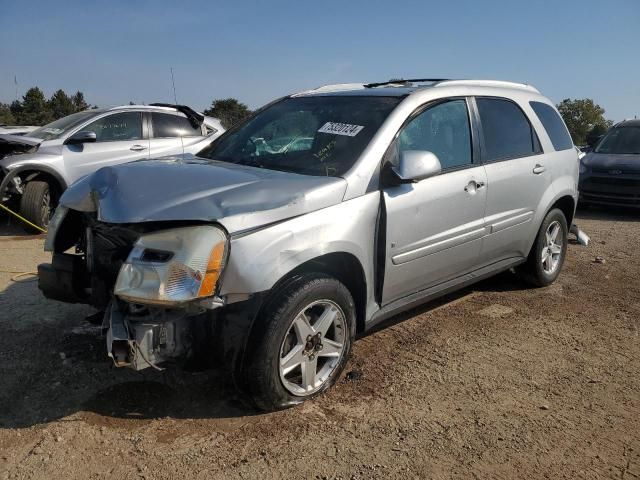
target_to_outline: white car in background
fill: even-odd
[[[185,106],[165,104],[131,105],[108,108],[87,110],[64,117],[42,127],[38,127],[23,135],[9,134],[0,135],[0,202],[12,204],[25,219],[42,229],[46,229],[52,210],[63,191],[77,180],[103,167],[153,158],[194,154],[200,151],[225,131],[218,119],[207,117]]]

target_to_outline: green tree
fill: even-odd
[[[66,116],[76,112],[77,111],[71,98],[61,89],[58,89],[51,97],[48,103],[48,106],[52,113],[54,119],[58,119]]]
[[[12,114],[14,118],[14,120],[16,124],[20,124],[20,118],[23,110],[21,101],[15,100],[14,100],[9,107]]]
[[[9,105],[0,102],[0,124],[6,124],[8,125],[17,123],[13,114]]]
[[[604,117],[605,111],[602,107],[594,103],[592,99],[564,99],[557,107],[567,126],[572,137],[574,144],[579,145],[586,145],[588,137],[593,138],[594,134],[590,135],[591,131],[598,132],[603,130],[605,131],[614,123]]]
[[[77,91],[71,98],[73,104],[76,112],[86,110],[90,108],[90,106],[85,100],[83,92]]]
[[[205,115],[217,118],[221,121],[222,125],[227,129],[246,118],[252,113],[245,104],[241,103],[236,98],[228,98],[226,99],[218,99],[213,101],[211,107],[203,112]]]
[[[586,137],[586,141],[587,145],[593,146],[603,135],[605,135],[610,126],[610,122],[606,124],[596,124],[590,131]]]
[[[43,92],[37,87],[31,87],[23,97],[20,114],[17,118],[18,122],[23,125],[43,125],[52,121],[53,117],[52,112],[49,110],[48,105]]]

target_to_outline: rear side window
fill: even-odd
[[[494,161],[527,156],[538,153],[537,138],[527,118],[521,109],[513,102],[505,99],[489,98],[477,98],[476,101],[481,121],[485,148],[484,157],[485,161]]]
[[[549,136],[555,150],[558,151],[565,150],[573,148],[573,142],[564,123],[556,110],[548,104],[532,101],[530,105],[540,120]]]
[[[188,136],[201,136],[202,134],[200,127],[197,128],[193,127],[186,117],[175,115],[153,112],[151,114],[153,134],[155,138],[183,137]]]

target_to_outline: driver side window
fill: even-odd
[[[103,117],[90,124],[81,130],[92,131],[96,133],[96,142],[136,140],[142,139],[142,124],[140,112],[123,112]]]
[[[410,121],[401,131],[397,141],[398,153],[409,150],[416,150],[429,151],[435,154],[440,161],[443,170],[464,166],[472,164],[472,154],[470,126],[466,101],[462,99],[457,99],[438,104],[425,110]]]

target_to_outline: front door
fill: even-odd
[[[403,127],[393,146],[395,151],[389,156],[391,162],[397,161],[402,152],[408,150],[430,151],[439,158],[442,168],[441,174],[418,182],[384,187],[383,192],[386,215],[386,258],[382,299],[383,305],[413,293],[438,284],[472,270],[477,266],[484,230],[484,217],[487,188],[485,169],[474,157],[468,104],[466,99],[456,98],[432,105],[417,114]]]
[[[102,167],[148,158],[149,154],[149,140],[143,138],[142,121],[142,116],[140,112],[121,112],[102,117],[86,126],[82,127],[82,131],[92,131],[96,133],[96,142],[77,145],[63,145],[63,155],[65,166],[69,175],[69,184],[86,175],[94,172]]]

